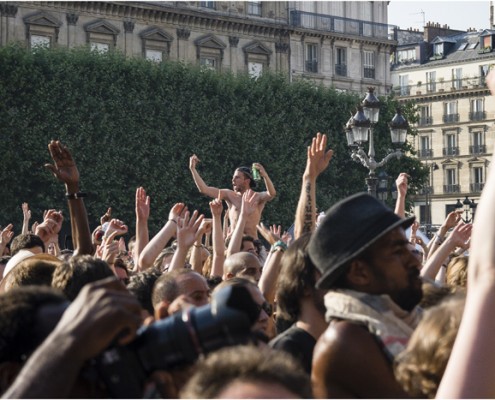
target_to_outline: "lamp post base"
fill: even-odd
[[[368,194],[369,194],[375,198],[377,198],[377,191],[376,193],[378,179],[374,173],[372,174],[370,174],[365,180],[366,184],[368,188]]]

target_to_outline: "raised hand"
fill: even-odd
[[[215,199],[211,201],[210,200],[209,204],[212,215],[213,216],[221,216],[223,209],[223,207],[222,200],[218,199]]]
[[[26,223],[27,222],[31,219],[31,212],[29,209],[28,203],[22,203],[23,219]]]
[[[454,227],[455,226],[461,221],[461,217],[462,211],[453,211],[449,213],[444,221],[443,226],[448,230]]]
[[[261,221],[257,226],[257,230],[269,243],[271,245],[280,240],[281,240],[281,226],[272,225],[267,228]]]
[[[259,163],[253,163],[253,166],[259,171],[261,179],[267,176],[267,174],[265,168]]]
[[[168,219],[173,221],[178,222],[178,218],[182,216],[187,212],[187,208],[184,203],[176,203],[172,208],[169,213]]]
[[[194,168],[195,170],[197,165],[200,161],[199,158],[194,154],[190,157],[189,162],[189,168],[193,170]]]
[[[257,203],[256,194],[253,190],[249,189],[242,195],[241,214],[241,215],[246,216],[246,217],[251,215],[256,209]]]
[[[13,228],[13,224],[8,224],[0,233],[0,248],[3,250],[12,239],[14,235]],[[0,256],[2,255],[0,252]]]
[[[108,227],[105,233],[104,237],[108,237],[108,236],[112,235],[115,231],[117,235],[123,235],[127,233],[128,229],[127,225],[125,225],[123,221],[116,219],[112,219],[109,223]]]
[[[50,154],[55,164],[45,164],[45,167],[50,170],[55,177],[67,185],[79,185],[79,173],[76,165],[68,148],[59,142],[53,140],[49,143],[48,147]]]
[[[331,159],[333,155],[333,150],[329,149],[328,151],[325,151],[327,144],[327,136],[318,132],[316,136],[312,139],[312,143],[307,149],[307,160],[306,171],[309,175],[311,177],[316,179],[328,166]]]
[[[137,218],[144,220],[148,220],[150,213],[150,197],[146,195],[146,190],[142,187],[136,188],[136,195],[135,204],[136,214]]]
[[[102,226],[105,222],[109,222],[111,219],[112,209],[113,208],[109,207],[104,215],[100,217],[100,223]]]
[[[407,193],[408,183],[408,179],[410,176],[406,173],[400,173],[398,177],[395,182],[397,187],[398,195],[402,197],[405,197]]]
[[[101,258],[105,261],[111,266],[115,261],[116,256],[118,255],[119,249],[119,242],[115,240],[116,236],[118,235],[118,231],[113,231],[110,235],[103,238],[101,246]]]
[[[457,247],[466,248],[468,245],[469,240],[470,242],[472,228],[472,224],[467,224],[461,221],[455,227],[451,233],[449,237]]]
[[[183,218],[179,218],[177,222],[177,243],[179,248],[185,249],[191,247],[194,243],[198,237],[200,233],[199,228],[204,218],[204,215],[198,215],[198,211],[196,210],[191,214],[187,210]]]

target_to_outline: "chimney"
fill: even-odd
[[[450,29],[449,25],[445,24],[443,26],[439,23],[428,22],[425,27],[424,32],[424,40],[427,42],[431,42],[435,37],[440,36],[448,36],[450,35],[465,32],[462,31]]]

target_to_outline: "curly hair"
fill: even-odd
[[[446,282],[448,286],[452,288],[456,288],[460,287],[465,288],[467,287],[467,274],[468,262],[469,258],[466,256],[459,256],[451,259],[447,267],[446,276]]]
[[[152,268],[145,271],[140,272],[131,276],[127,288],[138,300],[143,308],[148,311],[151,316],[154,312],[152,301],[151,302],[152,291],[155,283],[162,273],[158,269]]]
[[[426,311],[422,320],[414,332],[405,351],[399,354],[395,361],[394,370],[397,381],[401,384],[405,391],[413,398],[434,398],[448,362],[461,320],[465,301],[465,296],[461,293],[450,296],[440,303]]]

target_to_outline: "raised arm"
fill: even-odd
[[[14,235],[13,228],[13,224],[8,224],[0,233],[0,257],[2,256],[8,244],[12,239]]]
[[[148,221],[150,213],[150,198],[143,187],[136,188],[135,206],[136,220],[136,239],[133,251],[134,269],[138,269],[139,256],[149,242],[149,236]]]
[[[407,192],[409,175],[406,173],[400,173],[396,180],[397,194],[397,198],[394,213],[402,218],[405,218],[405,203]]]
[[[74,255],[93,254],[94,250],[91,238],[91,232],[89,228],[89,223],[86,210],[83,199],[85,194],[80,192],[79,181],[79,172],[72,156],[68,148],[58,141],[52,140],[48,146],[49,152],[55,164],[45,164],[45,167],[49,169],[56,178],[65,184],[71,223],[72,236],[75,248]]]
[[[176,233],[178,219],[187,209],[183,203],[176,203],[172,208],[169,214],[167,223],[162,228],[148,243],[140,254],[138,264],[138,270],[142,271],[152,266],[155,260],[169,241]]]
[[[468,270],[468,288],[466,302],[462,320],[453,349],[437,394],[437,398],[495,398],[495,385],[493,379],[493,372],[495,368],[495,355],[492,350],[494,343],[495,321],[492,314],[495,307],[495,206],[495,167],[492,162],[487,177],[487,181],[483,190],[477,210],[472,236]],[[491,71],[486,80],[492,94],[495,95],[495,73]]]
[[[307,161],[305,170],[302,179],[302,188],[296,212],[294,234],[295,239],[299,238],[303,233],[315,231],[316,222],[316,179],[328,166],[333,154],[332,150],[326,151],[327,141],[327,136],[318,132],[316,136],[312,140],[311,145],[307,147]]]
[[[222,202],[220,199],[214,199],[209,203],[212,216],[212,228],[213,250],[213,255],[212,266],[211,270],[210,277],[214,277],[216,276],[223,277],[223,267],[225,259],[225,243],[223,234],[221,217],[223,209]]]
[[[25,234],[27,234],[29,231],[29,222],[31,218],[31,212],[29,209],[28,203],[22,203],[23,219],[22,232],[20,233]]]
[[[432,244],[430,248],[428,258],[432,256],[436,251],[440,245],[444,242],[448,232],[451,228],[455,227],[461,219],[460,213],[456,211],[453,211],[449,213],[438,231],[434,236],[432,240]]]
[[[264,202],[272,200],[276,195],[276,191],[272,182],[264,167],[262,165],[258,163],[253,163],[254,167],[259,171],[260,175],[263,179],[266,187],[266,192],[260,192],[259,202],[260,201],[264,201]]]
[[[190,157],[189,164],[189,168],[191,172],[194,181],[200,193],[204,194],[210,197],[215,198],[219,196],[219,191],[222,199],[226,198],[227,196],[228,189],[219,189],[215,187],[208,186],[204,181],[199,174],[196,169],[197,165],[200,161],[198,157],[194,154]]]

